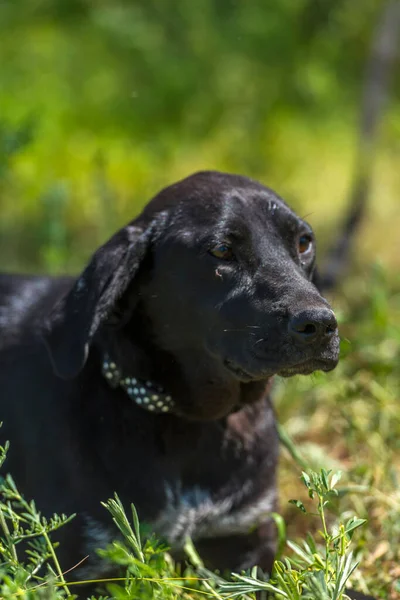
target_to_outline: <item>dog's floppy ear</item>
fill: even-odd
[[[86,362],[91,341],[99,326],[109,315],[117,301],[125,291],[137,273],[144,258],[154,231],[153,223],[146,227],[130,225],[119,231],[104,245],[97,250],[86,268],[70,290],[54,307],[44,326],[43,335],[55,372],[61,377],[68,379],[78,374]]]

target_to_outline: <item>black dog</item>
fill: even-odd
[[[0,374],[2,437],[12,442],[7,467],[26,496],[35,499],[44,512],[79,513],[73,523],[62,529],[60,552],[62,566],[67,570],[89,553],[85,575],[100,573],[94,549],[114,537],[108,513],[99,504],[117,490],[124,503],[135,502],[140,518],[170,543],[178,558],[186,535],[191,535],[208,567],[238,571],[256,564],[269,571],[274,558],[275,534],[268,513],[275,509],[278,444],[273,410],[269,398],[269,382],[274,374],[286,376],[331,370],[337,365],[339,341],[335,315],[315,286],[315,244],[312,230],[273,191],[245,177],[203,171],[161,191],[146,207],[143,213],[97,251],[80,278],[39,278],[10,275],[0,276]]]

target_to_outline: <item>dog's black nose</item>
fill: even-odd
[[[335,333],[337,329],[337,322],[334,313],[325,307],[320,309],[313,309],[305,310],[292,317],[289,322],[289,333],[297,341],[303,343],[311,343],[322,339]]]

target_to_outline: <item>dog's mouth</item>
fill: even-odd
[[[228,359],[224,359],[224,365],[235,377],[241,381],[246,382],[253,381],[256,379],[260,379],[264,377],[258,377],[252,374],[245,370],[235,362]]]

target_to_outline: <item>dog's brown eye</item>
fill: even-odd
[[[312,248],[313,241],[311,236],[308,234],[304,234],[299,238],[298,243],[298,250],[299,254],[305,254],[309,252]]]
[[[214,257],[225,260],[229,260],[233,258],[233,252],[231,248],[226,244],[218,244],[210,250],[210,252]]]

